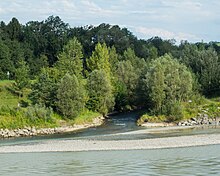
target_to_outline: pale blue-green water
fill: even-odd
[[[28,175],[33,176],[38,175],[55,176],[62,175],[85,176],[89,175],[112,176],[120,175],[129,176],[138,176],[147,175],[154,176],[165,175],[174,176],[183,175],[187,176],[192,175],[199,176],[220,175],[220,145],[214,145],[212,146],[195,147],[170,149],[148,150],[113,151],[71,152],[45,153],[24,153],[4,154],[0,154],[0,175],[9,176],[17,176]]]
[[[0,154],[0,175],[6,176],[33,175],[44,175],[48,176],[63,175],[74,175],[79,176],[92,175],[109,176],[122,175],[126,176],[145,175],[176,175],[196,175],[200,176],[215,175],[220,175],[220,145],[211,145],[209,146],[182,148],[168,149],[146,150],[112,151],[69,152],[43,153],[22,153]],[[219,133],[220,131],[219,127],[189,129],[183,130],[163,131],[150,134],[143,134],[123,135],[123,133],[143,129],[135,125],[136,113],[118,115],[106,120],[105,124],[100,127],[88,129],[77,133],[70,133],[58,135],[45,136],[37,137],[0,140],[0,146],[32,144],[39,143],[49,140],[66,140],[85,139],[108,140],[128,140],[148,138],[158,138],[172,136],[203,134],[212,134]],[[121,135],[116,135],[120,133]]]

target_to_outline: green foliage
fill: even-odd
[[[85,106],[86,99],[86,95],[84,87],[82,83],[77,78],[75,75],[72,76],[68,74],[66,74],[61,80],[61,81],[58,86],[57,95],[58,102],[57,103],[58,108],[62,115],[65,117],[72,119],[78,116],[83,110]]]
[[[54,64],[57,60],[58,53],[62,51],[63,46],[66,44],[67,40],[67,34],[69,30],[69,28],[68,24],[64,23],[58,16],[49,16],[46,20],[42,21],[31,21],[26,24],[23,28],[23,41],[28,44],[27,47],[31,49],[33,52],[33,59],[39,58],[42,55],[46,55],[48,59],[48,62],[50,66]]]
[[[114,74],[117,67],[117,65],[119,61],[119,56],[116,51],[116,50],[114,46],[110,48],[108,48],[109,52],[109,62],[111,69],[111,70]]]
[[[91,72],[95,70],[101,70],[101,69],[105,70],[105,71],[110,78],[111,71],[111,67],[109,61],[109,52],[107,47],[106,44],[102,44],[98,43],[95,48],[95,49],[92,54],[92,55],[87,61],[87,67],[90,72]]]
[[[25,61],[23,60],[19,62],[18,67],[15,71],[15,85],[21,92],[25,87],[26,89],[29,85],[30,80],[29,79],[29,67]]]
[[[57,99],[56,95],[57,91],[57,85],[60,76],[58,70],[54,68],[49,68],[45,69],[46,68],[42,69],[41,74],[37,77],[36,81],[32,84],[32,91],[29,96],[29,97],[33,104],[43,104],[47,106],[45,107],[51,107],[55,108],[55,103]]]
[[[182,103],[178,101],[177,102],[171,101],[170,100],[168,101],[163,105],[162,109],[162,113],[166,115],[166,118],[168,122],[171,122],[180,120],[184,117]]]
[[[162,115],[157,116],[153,116],[146,114],[142,115],[137,121],[137,125],[140,125],[146,122],[153,123],[167,122],[167,120],[166,116]]]
[[[201,86],[203,92],[207,95],[211,94],[217,90],[218,91],[220,87],[220,83],[219,85],[220,79],[220,62],[217,53],[214,49],[210,47],[211,48],[205,49],[203,46],[200,50],[196,45],[191,45],[187,43],[181,45],[182,49],[180,58],[181,62],[185,63],[195,74],[199,83]]]
[[[65,73],[69,73],[70,75],[74,75],[81,79],[82,75],[83,65],[82,60],[83,56],[82,51],[82,46],[75,37],[69,41],[64,47],[63,52],[58,56],[58,60],[56,64],[56,68],[61,72],[64,73],[61,75],[65,75]]]
[[[14,66],[10,58],[10,51],[7,45],[0,39],[0,79],[8,79],[7,72],[12,73],[13,73],[14,69]]]
[[[15,82],[14,81],[4,80],[5,81],[0,81],[0,107],[5,106],[7,106],[11,108],[18,107],[18,104],[23,105],[25,105],[21,103],[24,102],[28,103],[27,95],[29,94],[30,90],[26,89],[23,90],[23,96],[19,98],[20,91],[17,91],[14,87]]]
[[[7,26],[7,32],[9,37],[10,35],[10,39],[13,40],[20,40],[21,36],[21,26],[18,20],[14,17],[12,19]]]
[[[0,129],[16,129],[20,128],[29,127],[35,126],[36,128],[53,127],[57,126],[58,125],[57,120],[55,117],[51,108],[46,108],[45,106],[39,105],[33,105],[35,106],[31,106],[26,109],[16,108],[7,107],[5,106],[0,108]]]
[[[93,123],[93,120],[96,118],[101,116],[101,114],[99,114],[99,113],[87,110],[85,110],[79,114],[75,119],[74,117],[74,124],[81,125],[91,123]]]
[[[91,110],[105,114],[114,108],[117,110],[129,110],[141,107],[147,107],[151,109],[153,114],[165,114],[170,122],[175,120],[198,113],[197,102],[201,100],[202,104],[202,97],[190,104],[186,103],[190,96],[192,100],[194,94],[202,93],[206,95],[217,95],[220,91],[220,65],[219,61],[220,51],[219,42],[189,44],[188,42],[182,42],[180,46],[175,45],[175,40],[164,40],[159,37],[154,37],[148,40],[140,40],[125,28],[121,28],[117,25],[101,24],[98,26],[90,26],[70,28],[70,26],[62,21],[58,16],[51,16],[43,21],[31,21],[24,25],[20,24],[18,20],[14,18],[7,24],[1,21],[0,28],[0,79],[14,79],[16,87],[8,86],[0,86],[0,107],[4,105],[11,107],[17,107],[18,103],[28,106],[29,103],[26,98],[28,84],[30,77],[32,80],[30,99],[33,104],[44,104],[47,108],[52,107],[54,111],[59,111],[62,115],[70,117],[75,117],[84,111],[84,103]],[[67,81],[61,80],[67,73],[74,78]],[[188,68],[178,62],[166,53],[170,53]],[[87,81],[87,97],[84,88]],[[24,97],[17,98],[22,93]],[[25,123],[29,123],[26,117]],[[70,113],[66,113],[69,109]]]
[[[209,116],[210,117],[215,118],[220,116],[220,103],[218,102],[212,102],[207,105],[202,107],[205,108],[206,108],[207,112],[207,113]]]
[[[187,100],[192,90],[192,84],[193,82],[191,74],[184,65],[181,64],[170,56],[168,55],[163,56],[165,57],[161,57],[152,62],[152,63],[147,74],[145,75],[144,82],[147,97],[148,95],[152,103],[152,111],[156,114],[162,114],[174,117],[178,119],[182,117],[181,102]]]
[[[13,107],[5,106],[1,106],[0,109],[0,115],[9,115],[16,116],[17,112],[17,109]]]
[[[30,69],[30,77],[31,75],[33,79],[34,77],[35,76],[40,74],[42,69],[45,68],[47,68],[49,66],[48,61],[48,57],[44,54],[41,55],[33,60],[34,59],[30,57],[32,57],[31,54],[32,53],[27,53],[28,62]]]
[[[30,106],[28,107],[25,113],[25,116],[33,122],[40,120],[42,120],[46,122],[51,122],[52,120],[53,111],[52,108],[46,108],[44,105],[36,104],[32,106]]]
[[[118,81],[116,87],[117,92],[116,101],[117,106],[124,109],[124,107],[128,105],[130,106],[134,105],[134,101],[136,100],[136,88],[138,81],[138,76],[135,71],[134,67],[132,65],[130,60],[126,60],[128,61],[122,61],[118,63],[117,72],[117,77]]]
[[[114,97],[113,95],[111,83],[109,78],[107,74],[104,70],[94,70],[89,76],[87,82],[87,87],[89,99],[87,103],[87,108],[90,110],[101,113],[101,114],[105,115],[110,111],[113,109],[114,103]]]

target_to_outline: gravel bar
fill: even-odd
[[[207,145],[220,144],[220,134],[207,134],[203,135],[183,136],[178,137],[156,138],[152,139],[130,140],[122,140],[118,141],[112,140],[107,141],[93,140],[85,139],[87,140],[48,140],[48,141],[36,144],[28,144],[22,145],[4,146],[0,147],[0,153],[4,153],[27,152],[61,152],[84,151],[92,151],[115,150],[127,150],[150,149],[155,149],[170,148],[183,147],[200,146]]]

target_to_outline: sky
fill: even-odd
[[[183,40],[187,40],[190,42],[199,42],[220,41],[220,0],[0,0],[0,21],[7,23],[14,17],[18,19],[20,23],[25,24],[29,21],[44,21],[49,15],[59,16],[65,23],[69,23],[70,27],[90,25],[98,25],[102,23],[107,23],[113,25],[117,25],[128,28],[130,31],[140,39],[148,39],[155,36],[158,36],[164,39],[175,39],[177,43]]]

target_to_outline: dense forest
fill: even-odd
[[[12,89],[18,93],[21,98],[25,90],[29,88],[28,102],[22,102],[21,106],[28,108],[33,107],[43,107],[59,114],[66,118],[73,119],[87,109],[105,115],[115,110],[120,111],[124,111],[143,108],[155,115],[164,115],[171,121],[180,119],[184,117],[183,110],[183,103],[196,100],[203,96],[209,97],[217,95],[220,91],[220,43],[214,41],[207,43],[202,42],[192,43],[183,40],[178,46],[174,39],[168,40],[164,40],[159,37],[154,37],[147,40],[139,39],[135,36],[127,28],[121,28],[117,25],[101,24],[97,26],[71,27],[57,16],[51,16],[43,21],[31,21],[23,25],[15,17],[7,24],[2,21],[0,25],[0,80],[16,80]]]

